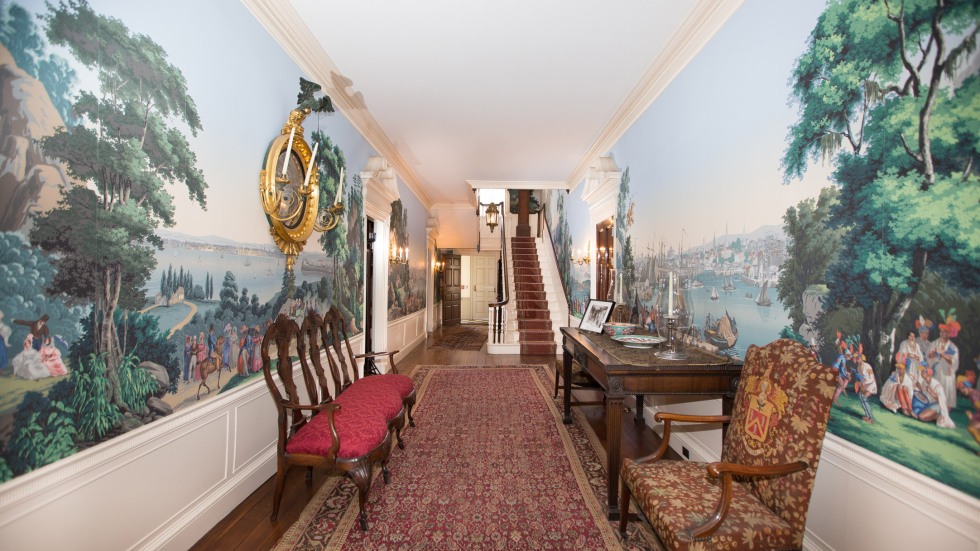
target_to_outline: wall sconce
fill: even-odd
[[[390,251],[389,258],[389,263],[397,265],[403,265],[408,263],[409,252],[408,248],[396,248],[393,243]]]
[[[591,241],[589,241],[586,252],[583,256],[580,250],[578,255],[573,254],[572,262],[578,265],[589,264],[591,263]]]
[[[486,223],[492,233],[497,225],[499,225],[499,211],[496,203],[490,203],[487,207],[485,214],[486,218]]]
[[[444,271],[445,266],[445,262],[443,261],[436,261],[434,265],[434,269],[435,271],[440,273]]]
[[[270,225],[270,232],[277,246],[286,256],[286,268],[292,270],[296,258],[305,245],[308,238],[314,230],[323,232],[334,229],[339,223],[344,207],[341,201],[344,176],[342,168],[334,204],[324,208],[320,203],[320,185],[319,170],[316,162],[318,143],[311,149],[304,137],[303,121],[312,109],[305,107],[292,110],[279,135],[272,140],[266,155],[264,169],[260,171],[259,188],[262,207]]]

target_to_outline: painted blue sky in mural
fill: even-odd
[[[805,41],[825,3],[821,1],[789,2],[752,0],[745,3],[691,63],[677,77],[611,152],[621,168],[631,167],[631,190],[640,199],[632,233],[635,246],[640,252],[663,241],[669,247],[679,248],[683,236],[684,248],[710,245],[714,237],[749,232],[766,225],[780,225],[787,206],[817,195],[820,188],[827,186],[831,166],[812,166],[804,179],[784,185],[780,162],[789,126],[796,120],[796,108],[787,104],[790,94],[789,79],[795,59],[805,50]],[[656,216],[650,216],[640,207],[657,204]],[[758,21],[772,21],[764,33],[760,33]],[[667,202],[677,208],[658,208]]]

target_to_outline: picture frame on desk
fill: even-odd
[[[615,302],[611,301],[590,299],[579,325],[579,329],[598,333],[602,331],[603,325],[609,318],[615,307]]]

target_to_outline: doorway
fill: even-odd
[[[460,255],[452,254],[444,254],[442,257],[445,264],[443,270],[443,296],[442,300],[443,308],[443,326],[458,326],[461,322],[461,297],[462,287],[461,283],[462,265]]]

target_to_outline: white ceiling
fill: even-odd
[[[504,0],[488,1],[428,0],[402,1],[242,0],[294,60],[325,92],[429,208],[450,203],[473,203],[472,187],[574,187],[580,183],[597,157],[605,153],[727,19],[743,0],[604,0]]]

